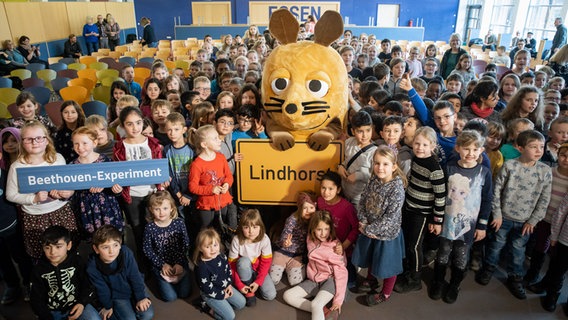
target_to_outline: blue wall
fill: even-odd
[[[423,19],[423,25],[425,29],[424,40],[441,40],[448,41],[450,35],[454,32],[458,9],[459,0],[410,0],[406,1],[384,0],[340,0],[340,9],[342,16],[349,16],[349,23],[367,27],[369,20],[369,16],[373,16],[377,22],[376,13],[378,4],[400,4],[399,26],[407,26],[410,19],[414,20],[415,27],[417,18]],[[180,17],[183,25],[192,24],[191,0],[176,1],[134,0],[137,21],[144,16],[149,17],[152,21],[158,39],[174,38],[174,17]],[[249,11],[249,0],[230,0],[232,9],[232,20],[234,24],[246,24]],[[212,0],[192,0],[196,2],[209,2]],[[138,26],[138,33],[142,35],[142,28]]]

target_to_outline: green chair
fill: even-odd
[[[0,88],[0,102],[7,104],[5,105],[9,105],[16,102],[16,99],[20,93],[20,90],[19,90],[12,88]]]
[[[22,80],[26,79],[31,78],[32,74],[33,73],[29,70],[25,69],[15,69],[17,70],[12,70],[10,73],[11,76],[14,76],[19,78]]]

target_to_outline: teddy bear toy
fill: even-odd
[[[262,81],[262,100],[266,114],[266,130],[271,139],[271,146],[282,151],[292,148],[296,141],[306,141],[310,148],[317,151],[323,150],[344,131],[345,119],[348,106],[348,81],[347,72],[340,54],[329,46],[343,34],[343,22],[340,14],[334,11],[326,11],[315,26],[314,41],[297,41],[299,23],[287,9],[280,9],[273,12],[269,24],[269,29],[275,39],[281,44],[274,49],[265,62]]]

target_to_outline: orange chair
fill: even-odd
[[[91,80],[92,79],[84,78],[75,78],[77,79],[73,79],[69,80],[68,85],[69,86],[79,86],[83,87],[87,89],[89,94],[92,90],[93,90],[96,84],[97,83]]]
[[[151,76],[151,70],[147,68],[140,68],[136,67],[135,69],[134,67],[134,73],[136,77],[141,77],[145,79]]]
[[[96,57],[90,56],[83,56],[79,58],[79,62],[86,65],[87,66],[98,61]]]
[[[60,90],[60,94],[63,100],[72,100],[76,102],[80,105],[81,105],[86,101],[88,100],[89,96],[89,92],[85,87],[81,86],[70,86]],[[72,79],[75,80],[77,79]]]
[[[97,78],[97,70],[95,69],[82,69],[84,70],[80,70],[76,73],[78,74],[78,78],[83,78],[91,80],[96,84],[98,79]]]

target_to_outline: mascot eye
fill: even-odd
[[[306,84],[307,89],[312,93],[315,97],[320,98],[326,95],[329,89],[329,85],[325,82],[320,80],[308,80]]]
[[[274,79],[271,84],[271,87],[275,94],[279,94],[283,92],[288,86],[289,82],[289,79],[285,78],[276,78],[278,79]]]

